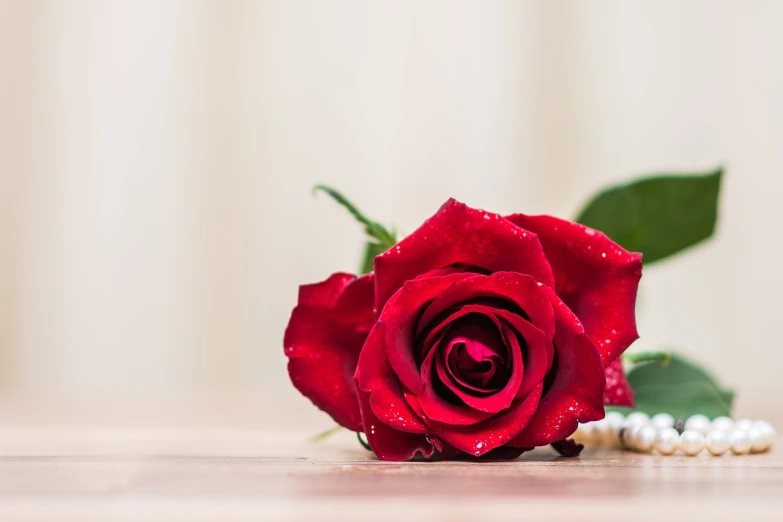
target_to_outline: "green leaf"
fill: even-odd
[[[373,263],[375,256],[376,256],[386,251],[391,245],[388,247],[379,243],[371,242],[372,241],[366,243],[364,256],[359,273],[364,274],[372,272],[374,267]]]
[[[324,185],[319,185],[313,188],[314,193],[320,191],[326,193],[351,213],[357,221],[364,225],[366,233],[370,240],[366,245],[363,260],[359,269],[360,274],[370,273],[373,269],[373,260],[375,256],[389,249],[397,243],[396,231],[392,230],[390,231],[379,223],[371,220],[364,215],[361,211],[339,192],[332,188]]]
[[[703,175],[661,175],[649,177],[628,184],[609,187],[593,197],[575,221],[603,232],[613,240],[630,251],[643,253],[643,261],[646,265],[663,259],[705,240],[713,234],[717,217],[717,202],[723,170],[719,169]]]
[[[681,416],[685,417],[699,413],[711,418],[719,416],[730,416],[734,395],[732,391],[722,388],[716,380],[702,368],[676,355],[672,355],[668,364],[664,365],[660,362],[649,362],[640,364],[632,368],[627,375],[629,383],[636,393],[635,402],[635,409],[651,415],[663,412],[668,413],[676,417]]]

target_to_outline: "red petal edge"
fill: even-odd
[[[604,417],[603,396],[605,379],[599,353],[585,333],[578,319],[556,295],[553,290],[545,287],[551,299],[555,312],[557,327],[554,342],[556,348],[557,362],[555,377],[550,387],[541,399],[537,411],[523,432],[508,444],[517,447],[527,447],[542,446],[565,439],[576,431],[577,423],[598,420]]]
[[[337,273],[320,283],[300,287],[299,302],[293,311],[284,335],[285,354],[289,357],[288,367],[289,375],[294,386],[316,406],[331,416],[338,424],[355,431],[362,431],[361,416],[354,385],[353,378],[360,352],[372,324],[372,314],[374,284],[372,273],[358,278],[350,274]]]
[[[603,365],[607,366],[619,356],[638,336],[635,320],[635,306],[638,283],[642,273],[642,254],[628,252],[602,233],[576,223],[545,215],[532,216],[521,214],[515,214],[505,218],[523,228],[537,234],[554,274],[556,292],[582,322],[586,332],[600,352]]]
[[[379,321],[370,333],[361,352],[354,376],[355,384],[359,391],[365,393],[374,418],[380,419],[391,428],[404,432],[424,434],[427,429],[416,414],[410,407],[404,397],[402,387],[398,377],[394,374],[388,361],[385,341],[386,337],[386,325]],[[367,424],[363,424],[368,431]]]
[[[370,394],[359,390],[359,401],[362,420],[365,427],[365,435],[370,446],[375,454],[382,460],[397,461],[406,461],[415,457],[418,452],[425,458],[431,458],[435,452],[435,448],[433,444],[425,435],[402,432],[395,429],[378,420],[370,406]]]
[[[552,271],[535,234],[521,229],[498,215],[471,208],[451,198],[430,218],[415,231],[395,246],[375,258],[374,265],[376,280],[376,309],[381,310],[387,301],[405,282],[429,271],[457,264],[462,264],[481,268],[491,272],[508,271],[528,274],[538,281],[551,286],[554,282]]]

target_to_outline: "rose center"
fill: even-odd
[[[505,344],[493,324],[486,320],[472,320],[455,327],[444,346],[447,364],[450,372],[457,381],[471,388],[477,388],[489,391],[503,386],[505,364],[507,359]]]

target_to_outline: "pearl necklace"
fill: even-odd
[[[706,416],[698,414],[685,418],[681,417],[676,419],[667,413],[659,413],[651,418],[643,412],[634,412],[625,417],[620,412],[607,412],[604,419],[579,425],[574,438],[581,442],[598,442],[618,444],[627,449],[647,453],[655,451],[663,455],[671,455],[680,450],[684,455],[695,456],[705,449],[713,455],[718,456],[730,451],[737,455],[765,452],[771,448],[776,436],[774,428],[764,420],[753,421],[746,419],[735,421],[727,417],[718,417],[711,421]]]

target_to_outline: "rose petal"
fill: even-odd
[[[299,286],[298,305],[329,308],[335,304],[337,299],[348,285],[356,279],[356,275],[345,273],[334,273],[324,281],[316,283],[303,285]]]
[[[494,314],[504,321],[510,324],[521,335],[531,327],[535,328],[541,335],[545,342],[542,351],[534,350],[528,350],[525,363],[526,367],[532,367],[532,363],[541,364],[544,368],[544,372],[548,372],[551,367],[554,356],[554,348],[551,341],[552,338],[534,324],[518,315],[503,309],[493,309]]]
[[[425,417],[425,413],[421,407],[417,396],[413,395],[410,391],[404,389],[403,393],[406,401],[411,408],[416,414],[421,420]]]
[[[291,380],[295,387],[315,405],[330,415],[338,424],[355,431],[362,431],[361,418],[353,382],[353,377],[362,346],[372,323],[373,290],[374,286],[372,273],[358,278],[349,274],[334,274],[324,282],[300,287],[299,303],[294,309],[284,335],[285,352],[289,359],[288,369]]]
[[[498,372],[503,373],[504,368],[500,368],[505,364],[496,356],[491,356],[482,362],[489,364],[489,368],[485,371],[481,371],[473,372],[464,370],[460,370],[459,365],[464,355],[454,354],[457,350],[451,345],[442,350],[440,356],[434,357],[434,363],[441,380],[448,379],[454,382],[456,387],[469,393],[471,392],[478,395],[484,395],[496,392],[501,388],[492,385],[492,382],[498,374]],[[482,383],[472,384],[476,381],[467,381],[462,372],[471,374],[472,379],[481,379]],[[442,374],[448,377],[440,376]]]
[[[416,324],[415,320],[426,305],[447,289],[455,282],[470,276],[470,274],[458,273],[439,277],[431,277],[408,281],[403,286],[388,302],[383,308],[380,319],[386,326],[386,355],[391,366],[403,384],[415,393],[420,393],[422,385],[420,374],[414,351],[414,332]]]
[[[368,399],[375,417],[391,427],[401,431],[422,434],[427,432],[426,427],[404,399],[403,391],[397,376],[393,373],[386,357],[385,334],[385,325],[379,321],[371,331],[365,343],[360,355],[354,378],[359,389],[368,394]]]
[[[485,300],[493,298],[509,301],[519,307],[530,319],[532,323],[546,334],[549,339],[553,338],[555,327],[554,314],[551,304],[546,296],[541,290],[543,285],[539,285],[537,281],[528,275],[511,272],[497,272],[491,275],[469,275],[453,284],[429,304],[419,320],[420,324],[428,324],[445,310],[455,305],[475,299]]]
[[[425,349],[423,353],[428,353],[432,343],[433,336],[438,334],[455,320],[469,313],[481,313],[496,322],[498,328],[501,328],[498,318],[508,323],[525,339],[525,331],[531,338],[526,340],[527,346],[523,361],[525,369],[524,379],[517,397],[527,394],[533,386],[542,380],[551,367],[554,355],[554,349],[552,343],[542,331],[525,319],[518,315],[503,309],[495,308],[490,305],[470,304],[462,307],[448,315],[434,328],[427,335],[424,342]],[[552,307],[546,297],[550,312]]]
[[[500,324],[496,316],[496,309],[489,305],[475,304],[467,304],[456,309],[444,312],[428,324],[426,328],[422,326],[420,321],[417,329],[416,338],[416,343],[419,350],[417,354],[420,360],[423,360],[435,345],[433,340],[439,337],[443,330],[449,327],[457,320],[467,315],[475,313],[485,316],[496,324],[499,331]],[[423,341],[418,340],[426,333]]]
[[[419,321],[419,331],[430,316],[436,315],[430,324],[440,321],[427,335],[425,342],[425,354],[432,344],[432,337],[454,321],[470,313],[481,312],[501,327],[496,316],[501,317],[512,325],[528,343],[525,362],[520,361],[515,365],[520,368],[529,363],[530,367],[515,376],[524,378],[520,387],[515,379],[505,391],[516,389],[516,397],[523,397],[537,384],[541,382],[552,364],[553,354],[552,344],[541,330],[520,316],[506,310],[482,304],[467,304],[440,319],[447,311],[441,310],[483,291],[492,295],[511,296],[516,302],[523,301],[528,309],[535,309],[535,317],[550,330],[554,332],[554,314],[548,294],[542,293],[541,287],[528,276],[510,273],[497,273],[490,276],[475,275],[454,283],[442,296],[429,305]],[[483,419],[461,405],[452,404],[440,398],[436,389],[428,389],[425,399],[428,417],[441,422],[459,424],[473,424]],[[435,367],[441,380],[464,402],[469,406],[482,411],[499,411],[508,406],[513,398],[504,395],[485,397],[478,397],[466,390],[461,390],[457,381],[450,378],[447,367],[435,360]],[[422,372],[431,372],[431,357],[422,364]],[[509,287],[500,294],[498,288],[505,286]],[[425,383],[430,378],[423,375]]]
[[[371,407],[369,393],[358,391],[361,414],[367,440],[374,453],[382,460],[399,461],[406,461],[414,458],[417,453],[421,453],[426,458],[430,458],[435,453],[435,448],[425,435],[409,433],[397,430],[378,420]]]
[[[473,409],[481,412],[496,413],[510,407],[518,391],[524,374],[524,370],[521,349],[515,336],[509,327],[501,324],[504,338],[509,342],[509,349],[510,363],[512,371],[508,381],[502,389],[492,394],[479,396],[473,395],[462,390],[453,381],[451,377],[442,364],[435,363],[438,376],[443,383],[464,402],[468,409]],[[443,422],[449,422],[442,418],[429,416],[429,418]],[[425,375],[425,367],[423,367],[423,377],[427,383]]]
[[[435,387],[433,381],[433,368],[438,348],[433,348],[422,364],[421,372],[423,385],[420,393],[416,395],[416,404],[421,410],[420,417],[426,422],[427,418],[434,419],[449,424],[465,425],[478,423],[492,416],[493,412],[484,412],[468,407],[463,404],[455,404],[446,400]],[[443,330],[436,342],[440,343],[447,330]],[[405,398],[411,403],[407,393]]]
[[[488,318],[477,315],[473,315],[460,321],[451,328],[445,342],[456,348],[454,352],[458,366],[466,371],[477,371],[469,368],[489,359],[506,359],[507,351],[500,333]]]
[[[376,306],[379,310],[405,282],[431,270],[461,264],[478,267],[490,272],[510,271],[528,274],[547,285],[552,285],[554,281],[550,267],[535,234],[520,229],[498,215],[476,210],[450,198],[438,211],[419,228],[391,249],[375,258],[374,267],[376,282]]]
[[[518,399],[506,410],[480,423],[469,425],[450,425],[425,418],[426,423],[435,435],[456,448],[470,455],[477,456],[483,455],[494,449],[505,445],[515,438],[525,429],[536,410],[542,392],[543,384],[539,384],[524,399]]]
[[[554,274],[556,292],[583,323],[586,332],[601,354],[602,363],[606,366],[617,358],[638,336],[635,320],[635,306],[638,283],[642,272],[641,254],[628,252],[602,233],[579,224],[545,215],[533,216],[515,214],[505,218],[521,227],[537,234]]]
[[[442,441],[436,437],[430,436],[431,440],[433,444],[438,452],[437,458],[440,460],[454,460],[458,458],[464,454],[452,446]]]
[[[439,458],[446,460],[464,457],[484,459],[496,459],[507,460],[514,459],[526,451],[532,450],[534,448],[513,448],[506,446],[499,447],[484,454],[478,457],[466,454],[447,444],[437,437],[429,436],[435,447],[440,453]],[[421,417],[425,416],[419,405],[416,397],[407,392],[405,396],[414,411],[416,411]]]
[[[511,316],[503,320],[513,319],[510,323],[517,332],[524,338],[526,346],[525,355],[523,360],[524,368],[523,378],[516,393],[516,398],[520,398],[528,394],[535,386],[543,381],[552,364],[554,351],[552,343],[541,330],[531,323],[519,317]]]
[[[635,393],[628,382],[622,365],[622,361],[618,358],[608,366],[605,370],[606,383],[604,391],[604,403],[609,405],[633,407]]]
[[[599,353],[584,331],[578,319],[557,296],[552,289],[545,288],[554,306],[557,325],[554,343],[557,357],[554,379],[542,398],[532,419],[523,432],[508,444],[517,447],[530,447],[547,445],[566,438],[577,429],[577,421],[586,422],[600,419],[604,417],[603,394],[605,379]]]

